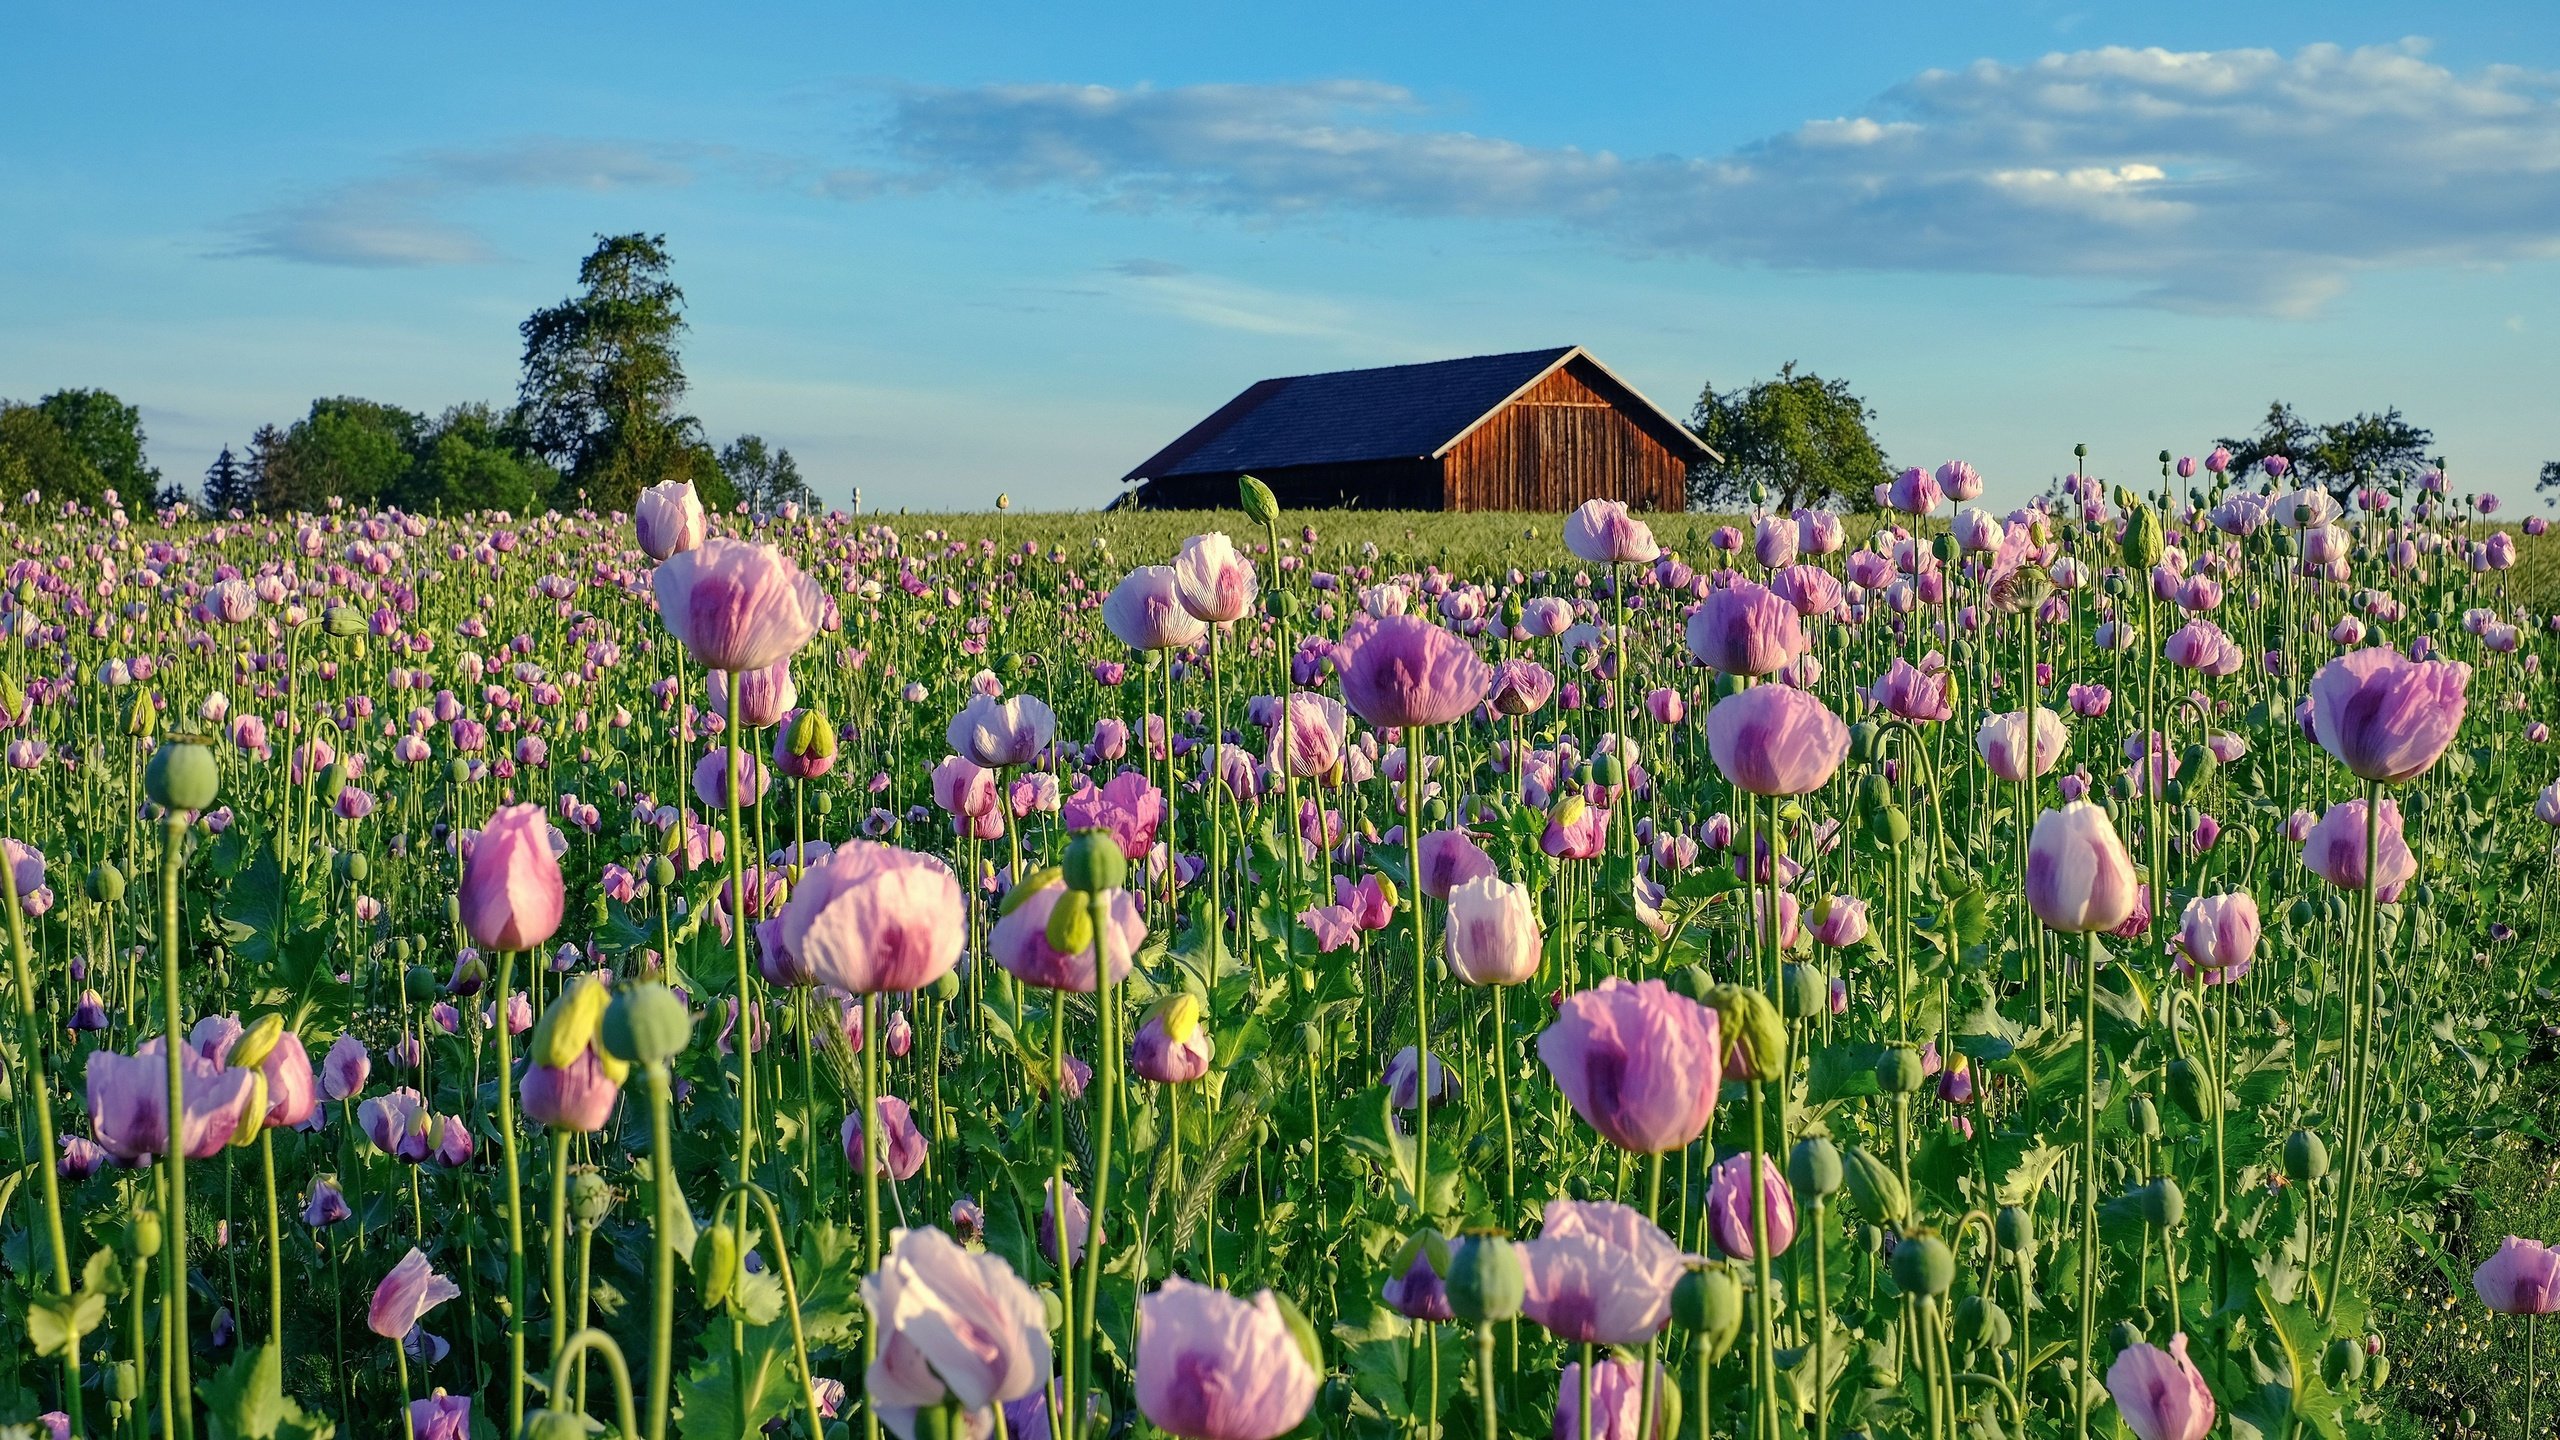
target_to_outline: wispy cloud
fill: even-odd
[[[239,240],[224,253],[326,265],[382,268],[469,264],[494,259],[495,251],[479,233],[451,216],[449,212],[490,191],[525,190],[602,192],[689,184],[704,159],[722,153],[712,148],[536,137],[493,148],[426,152],[406,159],[388,173],[340,184],[244,218],[234,228]]]
[[[2430,61],[2423,41],[2384,46],[2190,52],[2112,47],[1918,74],[1853,115],[1811,120],[1723,154],[1624,156],[1602,149],[1527,144],[1433,125],[1430,108],[1404,88],[1366,81],[1163,88],[1037,85],[902,90],[891,97],[884,165],[851,172],[832,192],[853,198],[946,186],[1063,190],[1101,208],[1189,210],[1263,221],[1342,212],[1557,223],[1629,250],[1789,268],[1942,271],[2092,278],[2118,283],[2127,302],[2187,310],[2308,313],[2369,269],[2503,263],[2560,256],[2560,75],[2502,65],[2461,73]]]

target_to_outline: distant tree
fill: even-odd
[[[1688,425],[1700,440],[1725,458],[1693,467],[1689,481],[1690,504],[1707,509],[1742,509],[1750,503],[1754,486],[1765,486],[1770,504],[1781,511],[1807,505],[1848,511],[1874,508],[1873,487],[1890,481],[1892,473],[1868,426],[1875,416],[1845,382],[1802,372],[1790,360],[1776,377],[1720,394],[1711,384],[1702,390]]]
[[[481,402],[451,407],[422,434],[414,463],[396,499],[411,510],[458,512],[496,508],[524,514],[546,506],[559,479],[557,472],[530,448],[513,418]]]
[[[76,388],[57,391],[40,399],[38,406],[100,475],[106,489],[113,489],[128,505],[148,505],[161,483],[160,471],[149,465],[145,456],[145,438],[138,409],[105,390]]]
[[[671,478],[717,478],[719,468],[693,417],[679,410],[688,384],[676,348],[684,327],[682,291],[669,279],[672,262],[663,237],[636,233],[604,237],[579,267],[579,293],[531,316],[519,327],[524,344],[518,409],[532,450],[558,469],[589,506],[627,510],[641,489]]]
[[[12,503],[31,491],[50,501],[75,500],[96,505],[110,485],[96,465],[41,406],[0,402],[0,498]]]
[[[424,424],[423,417],[398,407],[351,397],[315,400],[308,415],[286,431],[275,454],[266,457],[260,490],[261,508],[273,511],[307,511],[323,509],[332,497],[353,504],[371,504],[395,498],[406,485]]]
[[[743,435],[720,451],[719,466],[736,495],[757,516],[773,515],[785,504],[794,503],[813,508],[817,498],[813,489],[804,481],[788,448],[769,447],[761,436]]]
[[[2410,424],[2394,406],[2378,414],[2359,413],[2347,420],[2322,424],[2307,423],[2287,402],[2272,402],[2255,435],[2216,441],[2232,452],[2234,474],[2255,465],[2271,454],[2284,456],[2304,482],[2319,484],[2342,499],[2366,478],[2399,478],[2426,468],[2434,437],[2428,429]]]
[[[256,507],[255,477],[252,470],[226,444],[204,474],[202,495],[203,507],[214,516],[223,518],[235,510],[245,513]]]
[[[249,503],[243,509],[270,510],[269,495],[282,493],[292,487],[291,458],[285,448],[285,431],[272,424],[262,424],[252,433],[243,465],[247,475]]]
[[[2541,468],[2536,488],[2538,492],[2547,496],[2560,497],[2560,461],[2546,461]]]

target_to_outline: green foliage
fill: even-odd
[[[788,448],[770,447],[762,437],[750,434],[738,438],[719,452],[719,467],[738,500],[748,505],[751,514],[762,516],[775,514],[785,503],[813,507],[818,497],[802,477]]]
[[[12,502],[31,491],[51,501],[76,500],[89,504],[98,503],[108,484],[101,471],[40,407],[0,402],[0,493]]]
[[[1692,471],[1689,494],[1693,506],[1739,509],[1750,503],[1754,486],[1766,486],[1770,504],[1781,513],[1803,505],[1857,512],[1874,509],[1873,488],[1892,479],[1889,464],[1869,428],[1875,413],[1841,380],[1826,380],[1810,372],[1799,374],[1790,360],[1775,378],[1725,392],[1703,388],[1688,427],[1724,459],[1704,463]]]
[[[2237,473],[2274,454],[2289,460],[2300,483],[2318,483],[2341,497],[2363,480],[2411,476],[2427,466],[2434,437],[2428,429],[2410,424],[2395,406],[2376,414],[2359,413],[2343,421],[2316,424],[2303,419],[2287,402],[2273,401],[2254,435],[2217,440],[2217,444],[2232,451],[2232,472]]]
[[[532,314],[520,327],[524,349],[519,405],[531,448],[563,472],[593,507],[628,509],[642,489],[669,479],[694,478],[708,504],[722,503],[730,488],[693,417],[679,412],[688,385],[676,345],[685,327],[682,290],[669,278],[673,260],[662,237],[635,233],[604,237],[579,268],[577,295]]]
[[[145,439],[139,410],[106,391],[95,389],[63,389],[43,397],[36,407],[50,419],[76,452],[96,470],[106,488],[115,490],[127,504],[137,506],[147,503],[160,483],[160,472],[145,459]]]

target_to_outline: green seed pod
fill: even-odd
[[[2136,1095],[2128,1100],[2128,1120],[2131,1128],[2138,1137],[2156,1140],[2162,1133],[2161,1121],[2155,1104],[2148,1096]]]
[[[1872,720],[1862,720],[1851,726],[1849,758],[1855,763],[1864,764],[1873,763],[1881,753],[1882,728]],[[1885,783],[1882,775],[1871,775],[1867,778],[1880,787]],[[1879,789],[1874,800],[1868,803],[1883,803],[1884,792]],[[1866,801],[1868,792],[1862,783],[1861,800]]]
[[[220,764],[214,752],[206,745],[185,741],[167,741],[156,748],[146,767],[144,779],[145,794],[156,804],[173,811],[201,812],[214,806],[220,787]]]
[[[1898,1226],[1907,1216],[1910,1204],[1907,1190],[1894,1167],[1862,1148],[1853,1148],[1844,1155],[1844,1176],[1845,1188],[1855,1206],[1866,1219],[1880,1227]]]
[[[1066,881],[1071,890],[1091,894],[1120,889],[1126,883],[1127,861],[1118,841],[1106,830],[1079,831],[1068,845],[1063,868]]]
[[[1281,517],[1281,507],[1274,493],[1266,483],[1251,475],[1239,477],[1238,486],[1240,507],[1254,524],[1268,528],[1276,525]]]
[[[1593,777],[1598,784],[1614,788],[1624,783],[1626,769],[1616,753],[1605,753],[1596,757],[1592,762]]]
[[[1818,965],[1792,962],[1783,968],[1782,991],[1785,1018],[1799,1020],[1821,1015],[1828,1008],[1829,990],[1828,977]]]
[[[334,860],[334,866],[340,878],[351,884],[361,885],[368,880],[370,872],[369,858],[365,852],[354,850],[339,851]]]
[[[1951,1288],[1955,1277],[1955,1262],[1952,1250],[1934,1235],[1921,1234],[1906,1237],[1895,1246],[1891,1261],[1891,1272],[1898,1287],[1906,1294],[1941,1297]]]
[[[149,1259],[159,1254],[163,1244],[163,1226],[156,1210],[142,1210],[133,1215],[126,1228],[126,1241],[129,1252],[140,1259]]]
[[[2283,1150],[2284,1169],[2288,1179],[2296,1183],[2308,1183],[2325,1177],[2329,1173],[2330,1162],[2325,1142],[2318,1134],[2306,1129],[2297,1129],[2287,1137]]]
[[[1871,837],[1888,846],[1897,846],[1907,843],[1911,837],[1912,827],[1907,813],[1897,806],[1887,806],[1881,809],[1869,812],[1868,826]]]
[[[611,1188],[598,1172],[592,1169],[580,1169],[570,1177],[570,1207],[573,1218],[582,1229],[593,1229],[609,1215],[613,1201]]]
[[[645,1065],[664,1063],[682,1052],[689,1044],[695,1021],[685,1005],[663,984],[648,983],[622,986],[606,1012],[601,1033],[607,1051],[618,1059]]]
[[[1917,1092],[1925,1082],[1925,1063],[1919,1051],[1907,1046],[1888,1047],[1876,1062],[1876,1074],[1880,1089],[1888,1094],[1907,1094]]]
[[[1790,1181],[1800,1201],[1810,1203],[1823,1199],[1839,1191],[1844,1181],[1844,1168],[1840,1152],[1827,1136],[1813,1135],[1797,1142],[1789,1155],[1788,1170]]]
[[[470,763],[462,757],[457,756],[448,761],[447,772],[449,782],[457,786],[469,783],[471,775]]]
[[[2165,1230],[2174,1228],[2184,1221],[2184,1194],[2172,1176],[2159,1176],[2134,1189],[2132,1198],[2144,1224],[2154,1229]]]
[[[1870,771],[1859,780],[1858,804],[1861,809],[1870,811],[1885,808],[1893,803],[1892,785],[1882,773]],[[1872,722],[1860,722],[1878,737],[1874,748],[1881,750],[1880,733]]]
[[[2333,1389],[2352,1387],[2363,1379],[2368,1364],[2364,1345],[2357,1338],[2341,1336],[2332,1340],[2323,1352],[2321,1370],[2324,1381]]]
[[[85,890],[90,899],[100,904],[112,906],[120,902],[125,892],[125,880],[121,872],[110,862],[102,862],[90,871],[85,882]]]
[[[2178,1057],[2168,1067],[2168,1086],[2172,1100],[2188,1118],[2200,1123],[2222,1108],[2220,1099],[2207,1072],[2190,1057]]]
[[[826,789],[817,789],[811,801],[811,808],[823,819],[831,817],[835,808],[835,796],[833,791]]]
[[[1710,1362],[1720,1359],[1732,1349],[1743,1323],[1743,1291],[1728,1266],[1717,1264],[1689,1270],[1674,1287],[1672,1306],[1674,1317],[1707,1349]]]
[[[675,867],[671,859],[663,854],[653,858],[649,868],[648,877],[653,888],[663,889],[673,884],[676,877]]]
[[[1980,1295],[1969,1295],[1956,1302],[1953,1330],[1956,1343],[1962,1353],[1986,1349],[1996,1353],[2004,1351],[2011,1342],[2013,1333],[2011,1322],[1998,1304]]]
[[[2287,919],[2289,924],[2298,929],[2310,926],[2318,917],[2318,913],[2309,897],[2296,900],[2287,910]]]
[[[1525,1275],[1516,1244],[1493,1232],[1470,1232],[1450,1242],[1445,1287],[1451,1309],[1459,1320],[1473,1324],[1509,1321],[1520,1313],[1525,1295]]]
[[[736,1293],[743,1276],[740,1236],[733,1226],[723,1223],[704,1227],[698,1233],[691,1259],[691,1268],[701,1306],[707,1313],[725,1308]]]
[[[2003,1249],[2017,1254],[2033,1254],[2035,1247],[2035,1226],[2032,1209],[2016,1206],[2004,1206],[1995,1217],[1995,1232],[1998,1242]]]
[[[931,992],[936,999],[947,1002],[957,997],[960,992],[961,982],[958,972],[954,970],[947,970],[934,981],[931,987]]]
[[[403,987],[411,1003],[432,1003],[442,988],[441,981],[430,966],[420,963],[407,966],[403,972]]]

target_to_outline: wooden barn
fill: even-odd
[[[1691,465],[1715,457],[1692,433],[1578,346],[1257,381],[1123,478],[1139,486],[1122,500],[1146,508],[1231,508],[1238,505],[1238,477],[1254,474],[1289,508],[1565,511],[1593,498],[1617,499],[1646,510],[1683,510]]]

